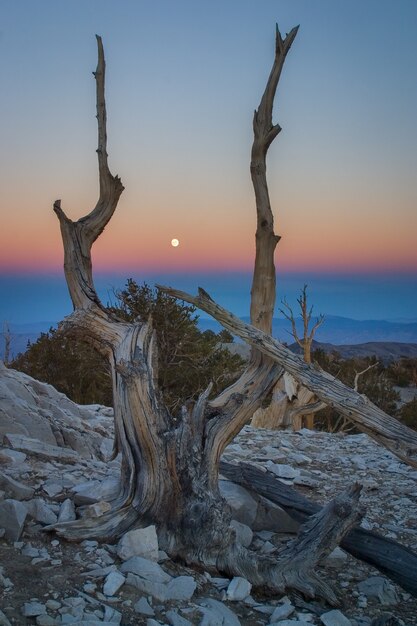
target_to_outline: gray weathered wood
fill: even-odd
[[[417,597],[417,555],[410,549],[393,540],[358,526],[348,532],[341,541],[340,546],[355,557],[374,566],[408,592]],[[242,462],[238,464],[221,461],[220,466],[221,473],[230,480],[247,488],[268,499],[281,507],[297,522],[302,523],[312,515],[320,511],[322,505],[307,498],[293,488],[285,484],[270,473],[265,473],[250,463]]]
[[[250,418],[276,380],[281,368],[255,347],[248,367],[238,382],[213,400],[209,400],[210,387],[202,394],[193,408],[184,408],[179,420],[172,420],[161,398],[156,379],[157,347],[151,323],[145,320],[129,324],[112,315],[100,302],[93,284],[91,247],[112,216],[123,188],[119,177],[111,175],[107,160],[106,115],[104,94],[105,66],[102,42],[98,36],[98,65],[95,73],[97,105],[100,195],[96,208],[74,223],[63,213],[60,200],[55,202],[54,209],[60,222],[65,252],[65,274],[75,311],[61,324],[66,331],[89,342],[108,357],[113,381],[116,447],[122,454],[121,490],[110,511],[95,519],[81,519],[52,526],[58,533],[73,540],[91,537],[113,541],[129,528],[151,523],[156,525],[161,547],[172,557],[180,557],[187,562],[246,576],[254,584],[280,591],[292,586],[310,596],[318,594],[335,603],[335,594],[312,572],[318,561],[336,545],[361,515],[358,487],[340,496],[307,522],[299,537],[278,562],[270,557],[256,555],[236,543],[234,530],[230,527],[231,512],[219,494],[218,473],[220,457],[224,449]],[[286,55],[296,34],[296,28],[283,40],[277,28],[275,59],[265,92],[254,118],[254,142],[251,167],[257,204],[258,221],[257,250],[252,291],[252,312],[255,323],[261,328],[270,327],[275,299],[273,253],[276,244],[265,176],[265,158],[268,147],[280,129],[272,124],[272,106],[276,88]]]
[[[173,288],[159,286],[163,291],[172,296],[193,304],[211,315],[222,324],[225,328],[279,363],[297,380],[310,390],[323,402],[335,408],[355,424],[357,428],[366,433],[406,463],[417,468],[417,433],[380,409],[365,396],[360,394],[317,366],[308,364],[278,341],[269,335],[244,322],[214,302],[204,290],[200,289],[198,295],[194,296]]]

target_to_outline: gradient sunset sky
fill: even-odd
[[[97,199],[95,87],[91,72],[96,66],[95,32],[103,36],[107,65],[108,146],[111,171],[120,175],[125,187],[115,216],[93,249],[94,268],[102,275],[134,276],[138,280],[173,274],[172,283],[181,286],[182,277],[193,274],[214,275],[248,273],[253,263],[255,214],[249,167],[253,111],[258,105],[273,59],[275,21],[283,34],[299,23],[301,27],[286,62],[276,101],[273,118],[284,128],[269,152],[268,175],[277,233],[282,236],[276,255],[278,274],[296,276],[300,287],[307,281],[321,311],[342,314],[342,307],[332,309],[331,285],[346,285],[344,314],[359,317],[417,317],[417,2],[413,0],[158,0],[74,0],[70,2],[2,0],[0,43],[1,77],[0,249],[1,299],[14,301],[13,291],[5,292],[10,277],[32,277],[27,284],[35,285],[37,278],[61,273],[63,255],[58,223],[52,209],[53,200],[61,197],[64,210],[73,220],[90,211]],[[353,276],[359,285],[378,283],[379,293],[397,301],[384,309],[369,289],[362,289],[365,305],[358,308]],[[0,319],[15,315],[10,307],[0,309]],[[173,236],[181,240],[178,249],[169,245]]]

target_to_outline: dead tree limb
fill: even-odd
[[[280,342],[263,332],[244,322],[214,302],[204,290],[200,289],[197,296],[193,296],[184,292],[167,287],[160,286],[167,294],[193,304],[211,315],[228,330],[275,360],[279,363],[298,381],[313,392],[318,398],[328,405],[335,408],[353,422],[362,431],[366,433],[406,463],[417,468],[417,432],[409,428],[377,407],[365,396],[359,394],[317,366],[305,363],[299,356],[293,353]]]
[[[409,593],[417,597],[417,579],[415,575],[417,568],[417,555],[413,551],[397,542],[382,536],[375,532],[367,530],[358,526],[353,528],[341,541],[340,546],[355,557],[374,566]],[[322,505],[306,498],[300,493],[291,487],[286,485],[270,473],[265,473],[253,465],[246,463],[233,464],[221,460],[220,467],[221,473],[230,480],[243,486],[263,496],[283,508],[294,520],[301,523],[320,510]]]
[[[358,391],[359,378],[371,369],[375,367],[380,363],[376,362],[375,362],[363,370],[358,372],[355,372],[354,383],[354,391]]]

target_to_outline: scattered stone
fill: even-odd
[[[76,463],[80,457],[76,452],[68,448],[63,448],[46,443],[37,439],[30,438],[23,435],[7,433],[5,436],[5,442],[14,449],[18,450],[45,460],[54,459],[64,462],[71,463]]]
[[[258,505],[256,501],[247,490],[240,486],[229,481],[224,480],[220,480],[219,483],[220,492],[232,509],[232,518],[250,527],[251,528],[256,517]]]
[[[115,478],[110,478],[103,481],[89,481],[76,486],[71,490],[75,493],[74,498],[75,503],[80,505],[87,504],[94,504],[94,503],[102,500],[107,501],[111,500],[117,496],[120,488],[120,483],[119,479],[114,477]]]
[[[336,609],[322,614],[320,617],[322,623],[326,626],[352,626],[351,622],[341,611]]]
[[[159,553],[158,555],[159,548],[155,525],[152,525],[145,528],[136,529],[128,532],[123,535],[120,540],[117,547],[117,553],[120,558],[125,561],[134,556],[138,556],[155,561],[158,561]]]
[[[45,604],[46,608],[53,611],[57,611],[62,605],[59,601],[51,599],[48,599]]]
[[[38,602],[25,602],[21,609],[22,615],[26,617],[35,617],[41,615],[46,614],[46,609],[45,605]]]
[[[288,465],[271,463],[267,465],[267,469],[279,478],[292,479],[300,475],[300,470],[294,468]]]
[[[25,461],[27,455],[19,451],[6,448],[2,448],[0,451],[0,464],[9,465],[19,465]]]
[[[242,577],[234,577],[230,583],[227,589],[226,594],[226,598],[231,601],[238,601],[243,600],[250,594],[252,586],[249,581]]]
[[[108,575],[103,586],[103,591],[104,595],[109,596],[113,596],[122,586],[125,582],[125,577],[120,573],[116,571],[111,571]]]
[[[43,490],[48,496],[53,497],[59,494],[63,491],[63,487],[62,483],[57,482],[53,479],[50,480],[45,482],[43,486]]]
[[[28,500],[33,498],[34,493],[34,489],[26,485],[15,480],[9,476],[3,473],[0,473],[0,487],[12,498],[19,500]]]
[[[6,499],[0,503],[0,527],[4,529],[6,539],[12,542],[18,541],[22,533],[27,514],[27,509],[25,505],[19,501],[11,499]]]
[[[62,504],[60,508],[57,521],[59,523],[63,522],[72,521],[76,519],[76,515],[74,503],[71,499],[67,498]]]
[[[93,504],[86,506],[83,511],[82,516],[86,518],[96,518],[100,517],[106,513],[111,510],[111,504],[104,501],[100,501]]]
[[[62,623],[61,620],[58,620],[46,614],[45,615],[41,615],[36,617],[36,622],[37,626],[57,626]]]
[[[57,516],[50,507],[43,499],[39,498],[35,498],[26,502],[25,505],[28,512],[28,516],[37,521],[46,525],[53,524],[57,522]]]
[[[347,558],[347,554],[340,547],[336,547],[325,559],[323,563],[326,566],[334,568],[340,568],[346,565]]]
[[[137,574],[128,573],[126,584],[133,586],[143,593],[150,595],[161,602],[172,601],[185,601],[191,598],[197,586],[195,580],[190,576],[181,576],[171,579],[168,583],[156,582]]]
[[[378,576],[373,576],[358,584],[358,588],[360,592],[369,597],[376,597],[382,605],[386,606],[398,604],[399,599],[393,586],[385,578]]]
[[[12,626],[10,622],[6,616],[2,611],[0,608],[0,626]]]
[[[221,602],[211,598],[204,598],[199,605],[199,609],[203,614],[203,618],[199,626],[215,626],[219,625],[236,626],[242,626],[238,618],[234,612]]]
[[[179,615],[176,611],[172,610],[166,612],[165,616],[168,620],[169,624],[172,626],[193,626],[191,622],[185,618]]]
[[[137,556],[133,556],[121,565],[120,570],[123,573],[131,573],[141,577],[152,582],[161,583],[167,583],[173,578],[163,570],[160,565],[153,561]]]
[[[294,612],[295,608],[291,603],[284,603],[276,608],[273,612],[271,616],[270,623],[279,622],[287,618]]]
[[[281,507],[261,496],[258,496],[258,503],[257,514],[252,526],[253,530],[267,530],[275,532],[290,533],[296,533],[300,525],[290,517]]]
[[[141,597],[135,604],[134,606],[134,610],[138,613],[149,616],[154,617],[155,613],[153,609],[145,597]]]

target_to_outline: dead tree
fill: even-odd
[[[240,546],[230,525],[231,514],[219,492],[218,481],[219,463],[222,452],[252,415],[281,372],[274,360],[254,346],[249,364],[239,381],[214,400],[209,400],[210,386],[199,398],[192,409],[183,409],[180,420],[173,421],[162,401],[157,385],[157,348],[151,322],[146,320],[130,324],[118,319],[103,307],[94,288],[90,248],[111,218],[123,189],[120,179],[109,171],[106,148],[106,115],[104,93],[105,62],[101,40],[98,36],[98,65],[95,74],[97,93],[98,151],[100,193],[97,205],[88,215],[73,223],[64,213],[59,200],[53,207],[60,221],[65,253],[64,269],[74,311],[62,324],[63,329],[88,341],[109,359],[113,382],[115,422],[115,450],[122,453],[121,490],[109,512],[96,519],[82,519],[54,526],[58,533],[74,540],[89,537],[113,540],[130,528],[151,523],[156,525],[161,547],[171,556],[236,575],[243,575],[253,584],[281,592],[287,587],[293,587],[310,597],[318,594],[333,604],[336,600],[334,593],[314,572],[315,566],[341,539],[362,516],[358,501],[360,488],[354,486],[325,507],[301,529],[298,538],[281,554],[278,562],[270,556],[260,556]],[[251,172],[255,192],[257,212],[256,253],[252,290],[251,318],[256,327],[269,332],[275,301],[275,273],[273,254],[278,238],[274,232],[266,178],[266,153],[281,127],[272,124],[272,109],[276,89],[286,56],[297,33],[296,27],[283,39],[277,27],[274,63],[259,107],[253,116],[254,139],[252,151]]]
[[[270,405],[266,408],[261,408],[256,411],[251,422],[253,426],[273,429],[290,427],[294,430],[301,430],[304,421],[307,428],[314,429],[314,414],[327,406],[322,402],[317,400],[314,393],[308,389],[298,384],[288,372],[284,372],[282,377],[278,381],[273,391]],[[316,331],[324,321],[324,316],[320,315],[310,329],[310,324],[312,316],[313,307],[308,308],[307,285],[304,285],[300,296],[297,300],[300,310],[303,327],[303,336],[299,335],[293,310],[286,300],[282,301],[284,308],[279,310],[291,324],[291,334],[295,341],[302,348],[305,363],[311,363],[311,348]]]
[[[3,361],[7,368],[10,362],[11,348],[11,335],[9,325],[7,321],[5,321],[3,325],[3,329],[4,347],[4,356]]]

